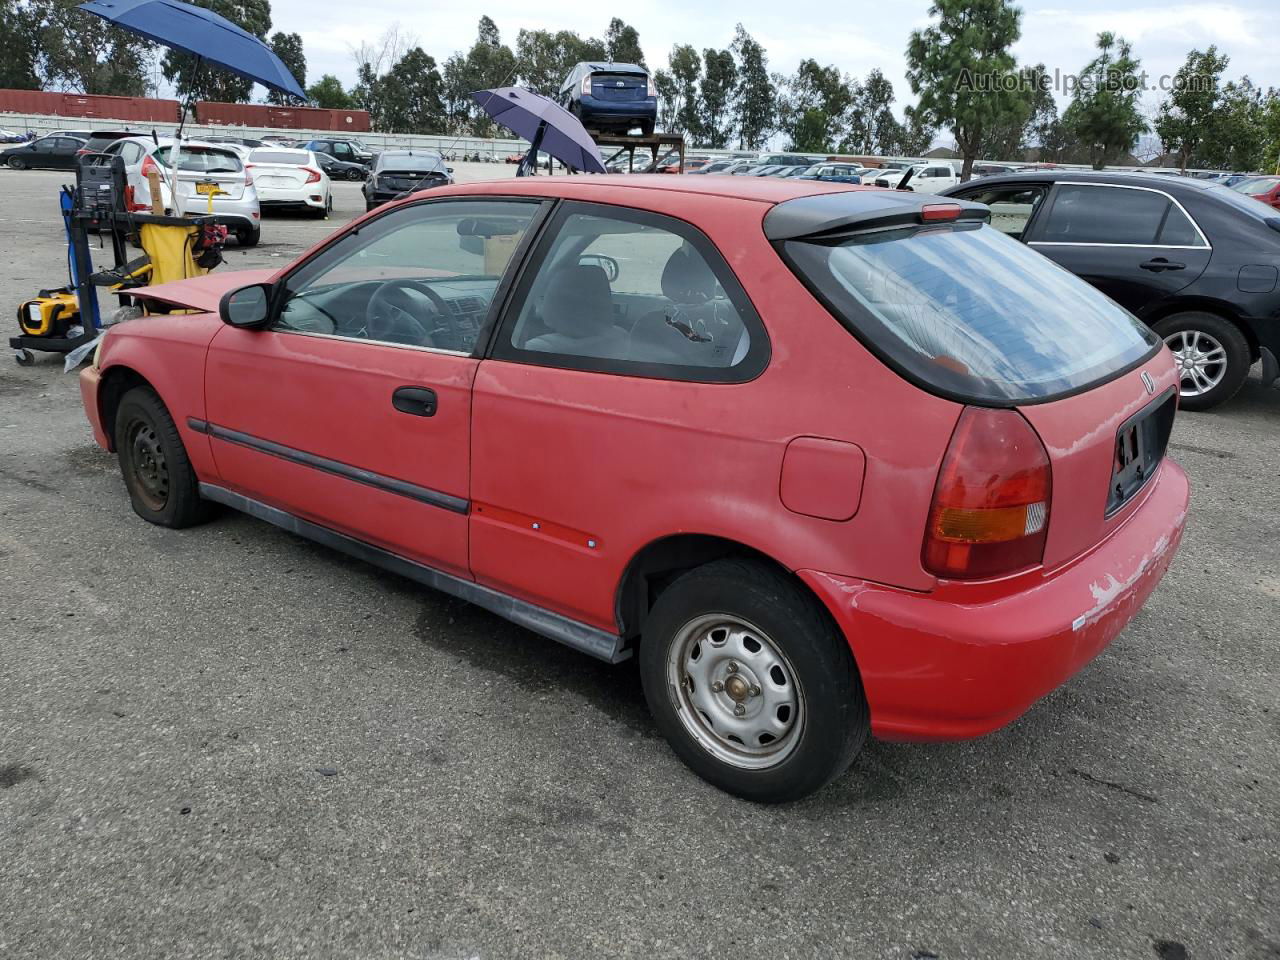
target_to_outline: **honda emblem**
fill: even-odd
[[[1148,372],[1144,371],[1141,374],[1141,378],[1146,390],[1149,395],[1153,394],[1155,389],[1155,384]]]

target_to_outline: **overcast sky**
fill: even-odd
[[[623,5],[622,18],[637,29],[650,67],[664,66],[672,45],[686,42],[698,48],[728,46],[738,20],[767,49],[771,72],[791,73],[801,58],[810,57],[860,77],[876,66],[894,83],[899,108],[912,99],[904,74],[904,52],[909,32],[928,23],[928,0],[845,5],[848,14],[824,12],[820,3],[759,0],[701,4],[680,0],[633,0]],[[1076,73],[1090,58],[1096,33],[1109,29],[1129,39],[1153,79],[1174,73],[1190,49],[1215,44],[1232,58],[1227,77],[1248,73],[1260,86],[1280,86],[1280,27],[1275,0],[1240,0],[1236,2],[1182,3],[1154,0],[1025,0],[1022,37],[1014,49],[1018,60]],[[505,0],[423,5],[419,0],[364,0],[342,3],[316,3],[312,0],[273,0],[274,29],[301,32],[308,63],[308,83],[325,73],[335,73],[348,85],[355,77],[350,48],[363,40],[373,41],[396,20],[438,61],[473,44],[479,15],[488,14],[500,27],[504,42],[513,47],[518,29],[573,30],[584,36],[603,36],[612,7],[587,0],[561,0],[551,3]],[[1154,105],[1162,96],[1153,92],[1146,98]]]

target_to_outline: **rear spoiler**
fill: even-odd
[[[931,222],[989,222],[990,209],[984,204],[911,192],[850,190],[803,197],[776,204],[764,218],[764,232],[770,241],[805,239],[813,240],[836,237],[866,230],[919,225]]]

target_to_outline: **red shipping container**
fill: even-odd
[[[144,98],[18,90],[0,90],[0,111],[135,122],[177,122],[180,106],[177,101]]]

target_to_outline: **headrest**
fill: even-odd
[[[699,254],[680,248],[669,257],[660,280],[663,294],[675,303],[684,304],[700,304],[715,298],[717,281],[710,268]]]
[[[607,273],[600,265],[579,265],[560,267],[550,278],[542,312],[544,321],[551,330],[576,338],[584,338],[603,332],[613,323],[613,302]]]

